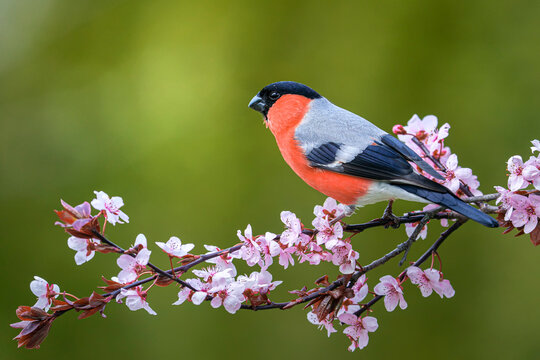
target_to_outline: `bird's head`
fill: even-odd
[[[321,98],[322,96],[308,86],[292,81],[279,81],[265,86],[257,95],[253,97],[248,106],[253,109],[261,113],[268,122],[268,117],[269,113],[275,104],[279,104],[283,102],[281,99],[290,98],[292,97],[286,95],[297,95],[297,98],[300,97],[311,100]]]

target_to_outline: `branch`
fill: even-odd
[[[457,219],[462,221],[454,224],[446,231],[442,234],[447,234],[442,241],[466,221],[462,215],[454,212],[432,212],[422,212],[410,214],[392,219],[376,219],[363,224],[349,225],[344,226],[344,231],[357,233],[373,227],[383,226],[393,221],[397,221],[398,224],[419,222],[423,220],[436,219]],[[344,278],[339,278],[328,286],[293,301],[273,303],[258,306],[242,305],[241,309],[251,310],[288,309],[298,304],[305,303],[315,299],[343,285],[344,285]],[[398,255],[409,249],[411,244],[416,241],[419,234],[423,226],[418,226],[410,238],[396,246],[396,248],[378,259],[367,265],[362,267],[362,270],[355,272],[349,282],[348,287],[352,287],[359,277],[371,270],[382,265]],[[234,246],[214,253],[203,255],[198,259],[185,265],[166,271],[169,276],[173,272],[182,274],[194,266],[199,264],[209,259],[228,253],[232,253],[239,250],[244,244],[238,244]],[[499,197],[500,193],[496,193],[481,196],[466,198],[462,200],[466,202],[489,201],[493,200]],[[153,280],[155,276],[135,282],[123,288],[126,289],[146,283]],[[440,237],[428,251],[430,255],[440,244],[433,248],[440,239]],[[305,233],[313,236],[318,232],[315,230],[306,230]],[[105,296],[116,295],[121,291],[119,290]],[[430,218],[425,218],[427,213]]]
[[[440,246],[451,234],[464,224],[464,222],[456,222],[449,228],[440,235],[440,236],[432,245],[412,266],[418,266],[425,262]],[[364,312],[366,311],[373,305],[383,298],[384,296],[378,295],[371,299],[367,304],[363,305],[361,309],[354,313],[356,316],[360,316]],[[399,277],[400,281],[406,278],[406,274],[404,271]]]
[[[242,305],[242,309],[258,310],[277,309],[288,309],[299,304],[308,302],[333,290],[344,284],[344,278],[342,277],[333,282],[329,285],[315,292],[297,299],[289,302],[275,303],[254,307],[247,305]],[[382,265],[403,252],[410,246],[410,240],[416,241],[417,237],[414,237],[414,232],[408,240],[401,243],[393,250],[376,260],[365,266],[362,266],[362,270],[355,272],[349,282],[348,287],[352,287],[357,280],[364,274]],[[462,222],[457,222],[444,232],[441,236],[419,260],[414,265],[423,263],[428,256],[439,247],[442,242],[453,232],[463,224],[466,220]]]
[[[456,223],[441,235],[441,236],[424,255],[428,256],[456,229],[466,220],[460,214],[453,212],[440,212],[443,207],[431,211],[406,214],[401,217],[376,219],[362,224],[344,225],[344,230],[353,233],[358,233],[373,227],[384,226],[391,222],[399,224],[421,222],[427,223],[428,219],[457,219],[462,221]],[[193,267],[210,259],[229,253],[237,252],[245,244],[241,243],[225,249],[207,254],[201,255],[195,260],[187,264],[168,270],[163,270],[150,263],[146,264],[158,274],[126,285],[116,290],[102,295],[104,297],[115,298],[123,289],[127,290],[156,280],[160,276],[164,276],[194,291],[199,291],[178,277]],[[266,304],[257,306],[242,305],[241,309],[251,310],[288,309],[298,304],[309,302],[345,284],[345,278],[341,277],[329,285],[312,293],[292,301]],[[364,274],[371,270],[384,264],[393,258],[407,250],[413,242],[415,242],[423,226],[418,226],[410,238],[396,246],[396,248],[368,265],[361,267],[361,270],[354,273],[347,285],[351,287]],[[497,198],[500,194],[496,193],[487,195],[462,199],[466,202],[489,201]],[[125,254],[126,250],[111,241],[97,231],[93,231],[94,235],[101,241],[117,249]],[[314,236],[318,230],[305,229],[304,233]],[[68,310],[54,312],[55,318],[68,311]],[[365,306],[368,307],[378,301],[376,297]],[[134,258],[134,254],[126,253]],[[335,219],[335,223],[342,219]],[[173,273],[179,275],[174,277]],[[279,239],[279,233],[276,238]]]
[[[373,227],[385,226],[391,224],[397,224],[397,225],[409,223],[415,223],[421,221],[427,213],[432,214],[432,219],[464,219],[464,216],[455,212],[440,212],[446,208],[442,206],[439,208],[425,212],[419,212],[409,213],[401,217],[376,219],[365,223],[348,225],[344,226],[344,230],[348,232],[358,233]],[[484,195],[465,198],[461,199],[463,201],[468,203],[475,202],[485,202],[497,199],[501,195],[498,193]],[[493,208],[488,206],[480,209],[486,213],[496,213],[499,208]]]
[[[190,288],[192,290],[197,291],[192,286],[177,277],[172,275],[172,271],[165,271],[156,266],[149,262],[146,264],[153,270],[157,273],[165,277],[167,277],[175,281],[183,286]],[[128,255],[134,258],[137,256],[131,253],[126,253],[126,250],[117,245],[109,240],[103,235],[96,230],[92,230],[92,232],[99,240],[104,242],[111,246],[115,247],[123,253]],[[157,278],[157,274],[155,277]]]

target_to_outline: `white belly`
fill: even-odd
[[[379,182],[374,182],[370,187],[366,194],[361,197],[357,202],[356,205],[360,207],[369,204],[385,201],[392,199],[401,199],[409,201],[419,202],[426,203],[430,203],[429,201],[406,191],[397,186],[392,185],[387,183]]]

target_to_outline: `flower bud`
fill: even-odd
[[[397,125],[393,126],[392,130],[394,134],[401,135],[405,135],[406,133],[406,131],[403,126],[404,125]]]

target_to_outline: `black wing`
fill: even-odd
[[[406,145],[394,137],[388,134],[381,137],[381,142],[389,146],[398,152],[408,160],[413,162],[417,165],[424,171],[436,178],[440,180],[444,180],[444,178],[432,167],[427,163],[416,153],[410,148]]]
[[[412,157],[403,154],[395,148],[385,144],[381,141],[374,141],[373,144],[368,146],[362,151],[357,150],[357,154],[352,153],[354,148],[333,142],[329,142],[312,149],[307,155],[309,161],[311,166],[321,168],[343,174],[365,178],[399,184],[411,184],[439,192],[445,192],[449,191],[445,187],[426,178],[416,173],[408,162]],[[429,167],[432,171],[436,173],[436,171],[424,162],[425,166]]]

